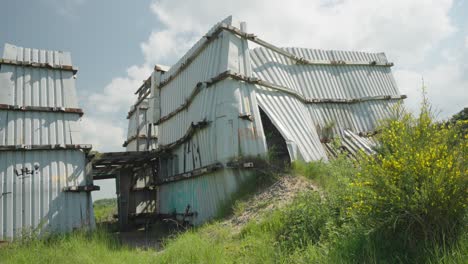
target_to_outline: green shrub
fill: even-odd
[[[425,102],[419,115],[415,117],[399,108],[393,118],[384,121],[379,129],[377,154],[372,156],[360,155],[355,163],[343,157],[328,162],[292,163],[293,171],[312,180],[320,186],[322,198],[317,194],[304,195],[286,210],[284,227],[280,232],[286,239],[291,255],[300,256],[303,262],[319,262],[318,258],[330,262],[363,263],[375,262],[388,263],[400,262],[407,263],[428,261],[444,258],[460,260],[462,256],[466,256],[466,239],[460,239],[460,235],[466,233],[467,199],[468,182],[467,173],[468,147],[466,131],[467,121],[462,120],[441,124],[433,121],[429,105]]]
[[[347,210],[349,215],[355,216],[370,229],[370,238],[379,242],[377,250],[391,254],[398,254],[403,261],[409,260],[419,254],[422,248],[432,245],[447,245],[457,240],[466,225],[464,218],[467,212],[467,201],[468,180],[467,175],[468,145],[467,136],[460,133],[461,122],[444,126],[434,122],[428,104],[424,103],[420,114],[416,117],[400,109],[395,117],[385,122],[378,137],[379,147],[375,156],[362,156],[359,162],[359,171],[350,185],[349,199],[353,202]]]

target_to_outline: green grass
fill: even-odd
[[[99,229],[92,233],[80,232],[54,237],[44,240],[33,239],[14,243],[0,250],[0,263],[171,263],[399,263],[410,262],[406,259],[386,258],[373,249],[377,246],[370,241],[365,227],[351,225],[338,213],[339,201],[333,197],[340,188],[344,180],[338,177],[351,169],[347,161],[339,160],[328,164],[320,163],[302,164],[308,178],[315,182],[320,182],[323,194],[312,191],[306,191],[300,195],[285,209],[273,211],[261,219],[252,220],[238,232],[234,232],[232,227],[221,221],[213,222],[177,235],[164,241],[164,249],[160,252],[153,250],[140,250],[132,249],[120,244],[117,238],[104,229]],[[468,248],[468,241],[466,233],[456,244],[449,247],[441,246],[425,250],[427,257],[423,263],[466,263]],[[336,173],[335,179],[323,176]],[[244,201],[239,204],[246,204],[250,201]]]
[[[52,237],[45,239],[34,239],[16,242],[8,245],[0,249],[0,263],[126,263],[150,263],[156,254],[155,252],[130,249],[120,244],[117,238],[113,237],[106,229],[98,229],[91,233],[87,233],[83,231],[77,231],[70,234]]]
[[[162,251],[131,249],[119,243],[117,238],[101,227],[93,233],[80,232],[43,239],[31,239],[10,244],[0,250],[0,263],[254,263],[467,263],[468,257],[467,169],[468,151],[468,136],[456,125],[443,127],[433,123],[425,111],[418,119],[404,114],[402,119],[392,120],[380,136],[381,144],[378,155],[361,157],[354,161],[341,157],[329,162],[292,163],[292,173],[303,176],[319,186],[319,191],[305,190],[296,197],[290,205],[265,213],[257,219],[252,219],[239,231],[222,218],[228,215],[240,215],[250,205],[249,197],[258,190],[258,185],[268,184],[272,178],[267,174],[249,179],[220,210],[219,218],[215,221],[176,235],[166,240]],[[109,214],[112,201],[97,201],[95,207],[97,219],[105,219]],[[265,203],[256,206],[265,207]]]
[[[98,223],[112,221],[114,221],[113,215],[117,213],[117,200],[116,198],[112,198],[110,199],[104,199],[96,200],[93,204],[94,212],[97,224]]]

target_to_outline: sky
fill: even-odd
[[[396,63],[392,70],[401,93],[408,96],[404,103],[412,111],[417,111],[421,101],[422,85],[426,87],[427,95],[440,119],[446,119],[468,105],[468,0],[243,0],[231,1],[209,0],[138,0],[132,1],[110,0],[1,0],[0,17],[0,44],[3,55],[3,44],[8,43],[31,48],[71,51],[74,66],[78,66],[77,90],[80,104],[85,113],[82,122],[83,143],[93,144],[93,148],[101,152],[123,151],[122,144],[126,138],[127,123],[126,114],[135,99],[133,93],[149,75],[154,64],[172,65],[215,23],[230,15],[239,21],[246,21],[248,31],[278,46],[290,46],[323,49],[385,52],[389,61]],[[103,190],[92,194],[95,199],[115,196],[115,186],[112,180],[96,182]]]

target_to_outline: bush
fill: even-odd
[[[401,109],[397,111],[395,117],[385,122],[378,137],[379,146],[375,156],[362,156],[359,162],[359,172],[350,184],[349,198],[353,203],[347,210],[349,215],[355,216],[370,229],[373,239],[380,241],[379,246],[381,250],[391,254],[400,254],[404,259],[414,257],[421,249],[438,245],[449,245],[458,239],[465,226],[464,218],[467,212],[467,198],[468,181],[467,174],[468,146],[467,135],[462,134],[460,127],[466,125],[466,121],[443,125],[434,122],[429,105],[425,102],[419,115],[415,117]]]
[[[303,262],[317,262],[325,259],[329,262],[364,263],[379,261],[385,263],[403,262],[407,263],[449,259],[457,261],[466,255],[466,238],[459,237],[466,232],[467,200],[468,179],[467,174],[468,147],[466,128],[468,122],[464,119],[442,123],[434,122],[429,105],[425,102],[418,117],[411,115],[402,108],[396,109],[394,117],[383,122],[376,140],[378,144],[375,156],[360,155],[355,163],[343,157],[328,162],[293,163],[293,171],[311,179],[321,187],[321,197],[317,194],[309,194],[301,196],[284,213],[285,223],[279,233],[285,237],[286,247],[292,255],[301,257]],[[453,251],[456,257],[451,257]]]

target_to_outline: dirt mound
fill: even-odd
[[[308,189],[311,190],[319,190],[309,181],[302,177],[286,175],[281,177],[278,181],[264,190],[256,194],[247,201],[242,203],[242,208],[240,212],[236,213],[230,218],[226,220],[226,224],[230,224],[235,229],[239,229],[252,219],[256,219],[288,204],[292,201],[297,194]]]

